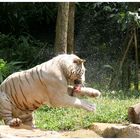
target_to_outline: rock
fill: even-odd
[[[135,124],[131,124],[121,130],[118,135],[118,138],[140,138],[140,125]]]
[[[117,124],[103,123],[95,123],[89,128],[92,130],[98,134],[98,135],[103,136],[105,130],[112,127],[113,126],[122,126],[122,124]]]
[[[62,137],[69,138],[100,138],[102,137],[93,131],[88,129],[81,129],[79,130],[74,131],[64,132],[62,135]]]
[[[140,138],[140,125],[135,124],[131,124],[127,126],[116,126],[108,127],[103,133],[103,137],[110,138]]]
[[[137,104],[132,106],[128,108],[128,118],[130,121],[130,122],[138,124],[140,123],[140,103]]]
[[[103,137],[108,138],[118,138],[118,136],[120,132],[121,131],[123,131],[121,130],[127,126],[114,126],[116,125],[109,127],[106,129],[105,130],[102,135]]]

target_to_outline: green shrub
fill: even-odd
[[[23,62],[16,61],[12,61],[8,63],[2,59],[0,59],[0,84],[8,75],[12,74],[12,73],[17,71],[21,69],[21,65]]]
[[[40,54],[40,52],[45,54],[45,48],[49,46],[48,45],[46,42],[42,42],[38,40],[36,40],[30,35],[26,33],[17,37],[13,35],[9,35],[1,34],[0,32],[0,57],[9,62],[14,61],[26,62],[27,63],[23,63],[22,67],[25,69],[26,69],[35,65],[42,62],[42,61],[46,61],[45,55]]]

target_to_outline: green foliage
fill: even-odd
[[[9,35],[1,34],[0,32],[0,54],[1,58],[3,58],[9,62],[14,60],[15,61],[20,61],[24,62],[23,65],[24,68],[30,67],[35,65],[39,63],[39,61],[33,63],[32,65],[33,60],[35,60],[37,58],[38,54],[42,48],[46,48],[48,45],[47,43],[36,40],[30,35],[29,34],[25,34],[18,37],[16,37],[13,35]],[[44,59],[43,57],[42,59]],[[40,59],[41,61],[41,58]]]
[[[82,23],[86,21],[87,25],[86,23],[85,32],[85,36],[89,36],[89,32],[90,33],[90,37],[86,39],[86,41],[81,45],[86,46],[88,45],[87,49],[88,49],[94,46],[94,48],[99,49],[100,49],[100,53],[103,50],[97,47],[102,46],[103,43],[108,49],[108,51],[110,54],[109,50],[111,50],[113,54],[114,53],[111,49],[111,48],[115,50],[119,49],[120,46],[123,40],[124,32],[122,32],[121,25],[118,21],[120,17],[118,16],[120,13],[124,13],[124,15],[127,11],[127,7],[128,7],[126,3],[105,2],[99,2],[95,3],[83,3],[79,4],[78,8],[77,20],[78,26],[77,25],[78,28],[81,27]],[[82,22],[78,22],[80,20],[82,20]],[[104,53],[103,51],[102,55]]]
[[[46,105],[35,112],[35,119],[37,127],[49,130],[74,130],[82,128],[87,128],[95,122],[110,123],[123,123],[121,124],[129,123],[128,119],[127,110],[128,112],[128,107],[139,102],[140,97],[136,96],[131,92],[128,94],[123,93],[125,92],[120,91],[118,92],[115,91],[111,92],[103,92],[103,96],[97,99],[95,99],[87,98],[88,101],[96,104],[97,106],[97,110],[95,113],[86,111],[81,109],[69,108],[48,108]],[[136,95],[138,95],[137,92]]]
[[[12,33],[16,35],[20,35],[24,32],[32,32],[32,28],[33,29],[40,27],[41,27],[46,24],[46,26],[48,25],[55,19],[56,15],[56,4],[54,3],[17,3],[12,2],[8,3],[0,3],[0,21],[1,31],[4,33]]]
[[[6,77],[6,76],[8,72],[8,70],[6,66],[6,61],[5,63],[3,59],[0,59],[0,84],[2,82],[4,77]]]
[[[135,13],[128,11],[126,12],[122,12],[118,13],[117,18],[118,19],[117,22],[121,24],[121,29],[122,31],[131,30],[133,28],[140,27],[140,19],[138,17],[138,13],[135,12]]]
[[[0,84],[8,75],[12,74],[12,73],[17,71],[21,69],[21,64],[24,62],[20,62],[12,61],[8,63],[2,59],[0,59]]]

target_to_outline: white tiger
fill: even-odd
[[[26,125],[33,126],[33,121],[32,112],[41,106],[46,104],[46,105],[54,107],[72,107],[81,108],[85,109],[89,111],[95,111],[96,108],[94,104],[89,103],[76,97],[71,96],[70,92],[68,92],[68,82],[73,83],[77,80],[78,81],[84,82],[85,80],[85,73],[84,60],[73,54],[69,55],[67,54],[63,54],[57,56],[50,60],[46,62],[36,66],[28,70],[23,71],[14,73],[4,80],[2,84],[0,86],[0,115],[1,117],[4,121],[6,125],[10,125],[11,127],[15,127],[20,125],[21,123]],[[97,96],[101,93],[97,90],[92,92],[93,96],[96,92]],[[77,92],[76,90],[73,92]]]

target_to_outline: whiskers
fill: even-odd
[[[82,84],[83,87],[89,87],[91,85],[87,83],[88,82],[83,81]]]

